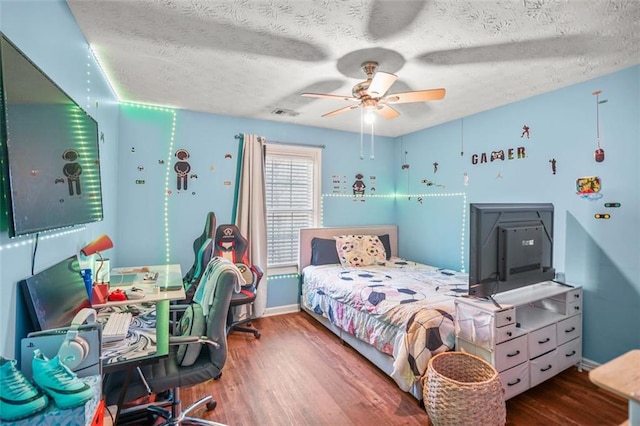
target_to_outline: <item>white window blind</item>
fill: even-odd
[[[267,259],[269,268],[288,267],[297,265],[298,257],[299,228],[318,226],[320,187],[320,148],[272,144],[267,145],[265,179],[267,218]]]

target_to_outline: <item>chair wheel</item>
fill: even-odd
[[[212,400],[207,403],[206,405],[206,409],[210,411],[213,410],[217,407],[217,401],[216,401],[212,399]]]
[[[212,378],[215,380],[217,380],[221,378],[222,376],[222,372],[220,372],[220,373]]]
[[[259,331],[255,331],[254,334],[255,338],[258,339],[262,336],[261,335]]]

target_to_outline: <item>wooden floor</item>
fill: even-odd
[[[425,411],[414,398],[399,389],[395,382],[304,312],[262,318],[253,324],[263,333],[259,340],[246,333],[232,333],[228,338],[229,350],[228,357],[221,379],[182,390],[183,407],[210,393],[219,403],[214,411],[197,410],[197,416],[232,426],[279,425],[427,425],[428,419]],[[627,403],[590,383],[587,372],[580,373],[573,367],[554,378],[512,399],[507,402],[507,425],[617,425],[627,419]]]

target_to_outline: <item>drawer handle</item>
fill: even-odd
[[[520,383],[521,381],[521,380],[519,377],[515,382],[507,383],[508,386],[514,386]]]
[[[579,310],[581,308],[579,306],[575,306],[574,308],[575,310]]]
[[[578,294],[574,294],[574,298],[576,298],[576,299],[580,297],[580,295]]]
[[[512,357],[516,356],[520,354],[520,350],[516,350],[516,352],[515,353],[511,353],[506,355],[508,357]]]
[[[511,316],[507,316],[506,319],[507,321],[511,321],[512,319],[512,317]]]
[[[570,357],[576,354],[576,352],[574,349],[571,353],[565,354],[566,357]]]
[[[576,330],[576,328],[575,327],[571,327],[570,329],[565,330],[565,333],[570,333]]]
[[[539,344],[544,344],[549,342],[550,340],[550,339],[548,336],[547,338],[541,341],[538,341]]]
[[[507,334],[507,336],[511,337],[512,336],[512,332],[510,331],[509,331],[505,334]]]
[[[540,371],[543,372],[550,370],[552,367],[552,365],[549,365],[545,368],[541,368]]]

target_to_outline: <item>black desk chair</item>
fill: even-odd
[[[241,288],[241,292],[232,294],[231,305],[227,320],[227,332],[238,331],[252,333],[255,338],[260,338],[260,333],[257,329],[243,326],[255,320],[251,310],[257,295],[257,289],[264,274],[261,268],[257,265],[251,265],[247,258],[248,241],[245,237],[241,235],[240,231],[236,225],[228,224],[219,225],[215,233],[214,242],[214,255],[227,259],[236,265],[241,273],[246,283]],[[234,320],[234,308],[243,305],[249,305],[245,319]]]
[[[196,385],[220,377],[227,357],[226,320],[232,294],[238,283],[237,273],[230,270],[214,271],[211,265],[215,262],[211,261],[203,275],[201,286],[209,286],[213,294],[211,304],[205,317],[202,306],[195,302],[188,305],[173,305],[171,309],[186,309],[180,321],[181,336],[171,336],[169,340],[170,348],[169,356],[154,364],[140,367],[141,374],[133,378],[126,391],[124,402],[132,401],[152,393],[159,394],[170,390],[172,395],[169,401],[160,401],[159,406],[143,406],[151,412],[167,419],[164,424],[179,424],[183,421],[190,423],[216,425],[217,423],[186,416],[191,412],[205,403],[210,411],[215,408],[216,402],[210,395],[202,398],[182,411],[180,396],[180,387]],[[112,405],[117,399],[124,380],[124,373],[114,373],[106,379],[104,394],[108,405]],[[160,407],[171,404],[171,412]],[[128,410],[123,410],[121,415],[126,419]]]

